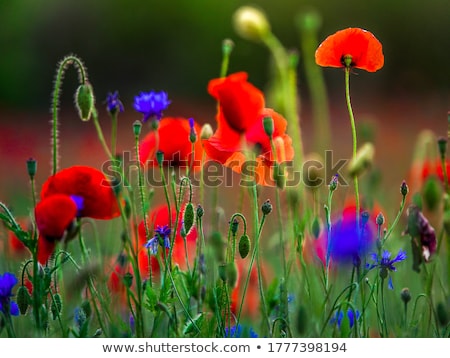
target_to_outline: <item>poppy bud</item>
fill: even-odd
[[[86,82],[78,87],[75,97],[75,105],[78,111],[80,119],[83,121],[89,121],[91,115],[93,110],[94,104],[94,96],[92,86]]]
[[[52,316],[53,320],[56,320],[62,311],[62,299],[59,293],[57,293],[53,295],[53,299],[52,301],[51,308]]]
[[[141,121],[137,120],[133,123],[133,132],[135,136],[135,137],[139,137],[141,132],[142,125]]]
[[[183,226],[187,236],[191,230],[195,223],[195,216],[194,207],[193,205],[190,201],[186,206],[183,215],[183,220],[184,224]]]
[[[125,286],[126,287],[130,288],[132,286],[133,280],[133,276],[130,272],[126,272],[123,277],[123,281]]]
[[[273,208],[273,207],[269,199],[267,199],[262,205],[261,209],[264,215],[266,215],[270,214]]]
[[[227,264],[226,265],[226,276],[229,287],[234,288],[236,284],[238,274],[236,265],[234,261]]]
[[[350,161],[348,170],[350,176],[355,177],[359,177],[367,169],[372,165],[374,160],[375,148],[373,144],[367,141],[357,152],[355,157]]]
[[[225,57],[228,57],[231,53],[234,47],[234,42],[230,39],[224,39],[222,43],[222,51]]]
[[[202,128],[200,134],[201,139],[204,140],[209,139],[213,134],[213,130],[210,124],[207,123],[202,126]]]
[[[311,231],[313,235],[314,238],[317,239],[319,238],[321,229],[321,225],[320,218],[317,216],[315,216],[312,223],[311,227]]]
[[[267,136],[272,137],[274,130],[274,123],[273,118],[269,116],[265,116],[263,119],[263,127]]]
[[[31,302],[31,298],[28,289],[24,286],[20,286],[17,291],[16,298],[17,304],[22,315],[25,315],[28,308]]]
[[[33,158],[29,158],[27,161],[27,168],[28,174],[31,180],[32,179],[33,179],[36,173],[37,169],[37,161]]]
[[[248,254],[250,250],[250,247],[251,243],[249,238],[248,235],[245,234],[240,237],[238,248],[240,256],[244,259]]]
[[[233,18],[233,22],[235,30],[239,35],[248,40],[256,41],[260,41],[266,37],[271,31],[269,23],[264,13],[260,10],[254,7],[248,6],[242,6],[234,13]]]
[[[159,166],[163,166],[162,165],[164,161],[164,152],[162,151],[157,151],[156,156],[157,162]]]

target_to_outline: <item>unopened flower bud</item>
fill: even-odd
[[[203,207],[199,204],[197,207],[196,213],[198,218],[199,218],[203,217],[204,213],[204,211]]]
[[[193,118],[190,118],[188,119],[190,128],[189,140],[191,143],[195,143],[197,140],[197,134],[195,128],[195,122]]]
[[[164,152],[159,150],[158,152],[157,150],[156,156],[157,162],[159,166],[163,166],[162,165],[164,161]]]
[[[207,123],[202,126],[202,128],[200,134],[201,139],[204,140],[209,139],[213,134],[213,130],[210,124]]]
[[[89,121],[94,107],[94,96],[92,86],[86,82],[78,87],[75,96],[75,105],[78,111],[80,119],[83,121]]]
[[[406,196],[408,194],[409,190],[408,185],[407,186],[406,181],[403,181],[400,188],[400,193],[401,191],[402,196]]]
[[[262,205],[261,209],[264,215],[266,215],[270,214],[273,208],[273,207],[269,199],[267,199]]]
[[[37,169],[37,161],[33,158],[29,158],[27,161],[27,168],[28,174],[31,180],[32,179],[33,179],[36,173]]]
[[[238,248],[240,256],[244,259],[248,255],[250,248],[251,243],[249,238],[248,235],[245,234],[240,237]]]
[[[400,296],[402,301],[406,304],[411,300],[411,296],[409,288],[403,288],[401,291]]]
[[[234,47],[234,42],[230,39],[224,39],[222,43],[222,51],[225,57],[228,57],[231,53]]]
[[[18,289],[16,296],[17,305],[18,305],[21,315],[25,315],[28,308],[31,302],[31,297],[28,290],[25,286],[20,286]]]
[[[139,137],[141,132],[142,125],[141,121],[137,120],[133,123],[133,132],[135,136],[135,137]]]
[[[190,201],[186,206],[183,215],[183,222],[184,222],[183,226],[187,235],[189,234],[193,227],[195,223],[195,215],[194,206]]]
[[[274,130],[274,123],[273,118],[269,116],[265,116],[263,119],[263,127],[267,136],[272,137]]]
[[[376,220],[376,224],[379,226],[383,225],[385,221],[385,219],[382,213],[381,212],[377,215]]]
[[[348,170],[350,176],[355,177],[359,177],[373,164],[375,152],[375,148],[373,144],[369,142],[365,142],[357,152],[355,157],[350,161]]]
[[[128,272],[123,275],[123,280],[125,287],[131,288],[133,281],[133,274],[131,274],[132,273]]]
[[[237,219],[235,218],[230,224],[230,229],[233,236],[235,236],[237,232],[239,225],[239,223]]]
[[[336,190],[338,183],[338,178],[339,180],[338,174],[335,174],[331,180],[329,185],[329,189],[331,193],[332,192]]]
[[[250,6],[242,6],[234,13],[233,18],[233,22],[235,30],[240,36],[248,40],[256,41],[260,41],[266,37],[271,31],[269,23],[264,13],[260,10],[254,7]]]

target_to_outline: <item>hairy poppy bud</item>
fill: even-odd
[[[409,288],[403,288],[401,291],[400,296],[402,301],[406,304],[411,300],[411,294]]]
[[[86,82],[78,87],[75,97],[75,105],[78,111],[80,119],[83,121],[89,121],[93,110],[94,104],[94,96],[92,86]]]
[[[199,204],[197,207],[196,214],[197,212],[197,217],[199,218],[203,217],[204,213],[204,211],[203,207]]]
[[[31,179],[33,179],[36,173],[37,169],[37,161],[33,158],[29,158],[27,161],[27,168],[28,174]]]
[[[267,136],[272,137],[274,130],[274,123],[273,118],[269,116],[265,116],[263,119],[263,127]]]
[[[28,308],[31,302],[31,298],[27,288],[25,286],[21,286],[18,288],[16,300],[21,314],[25,315]]]
[[[250,246],[251,244],[248,235],[244,234],[245,235],[242,235],[239,241],[239,245],[238,248],[240,256],[244,259],[248,254],[250,250]]]
[[[190,201],[186,206],[183,215],[183,222],[184,222],[183,226],[187,236],[191,230],[195,223],[195,213],[193,204]]]

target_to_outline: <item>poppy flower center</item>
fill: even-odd
[[[348,68],[352,67],[356,65],[354,61],[353,63],[352,55],[346,54],[348,55],[343,55],[341,58],[341,63],[347,68]]]

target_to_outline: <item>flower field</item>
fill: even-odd
[[[56,65],[50,115],[37,125],[19,129],[18,121],[2,121],[0,211],[0,337],[207,338],[406,338],[450,338],[450,171],[447,144],[450,133],[450,117],[433,111],[433,102],[382,102],[352,91],[352,83],[374,79],[389,60],[376,33],[357,27],[347,27],[322,37],[317,13],[305,13],[300,24],[304,35],[301,50],[289,51],[272,30],[269,17],[257,7],[241,6],[231,18],[237,37],[264,47],[270,60],[270,80],[264,88],[255,84],[248,71],[232,61],[239,49],[231,39],[218,39],[222,57],[215,76],[205,85],[205,94],[215,105],[197,111],[184,107],[164,89],[137,88],[131,102],[121,97],[120,85],[110,93],[97,93],[88,64],[75,54],[67,54]],[[324,73],[334,73],[342,82],[341,93],[329,93]],[[59,108],[62,93],[73,92],[74,108]],[[66,87],[65,75],[73,72],[77,74],[76,89]],[[410,114],[410,124],[395,121],[404,111]],[[299,76],[300,59],[306,78]],[[300,87],[309,93],[304,99]]]

